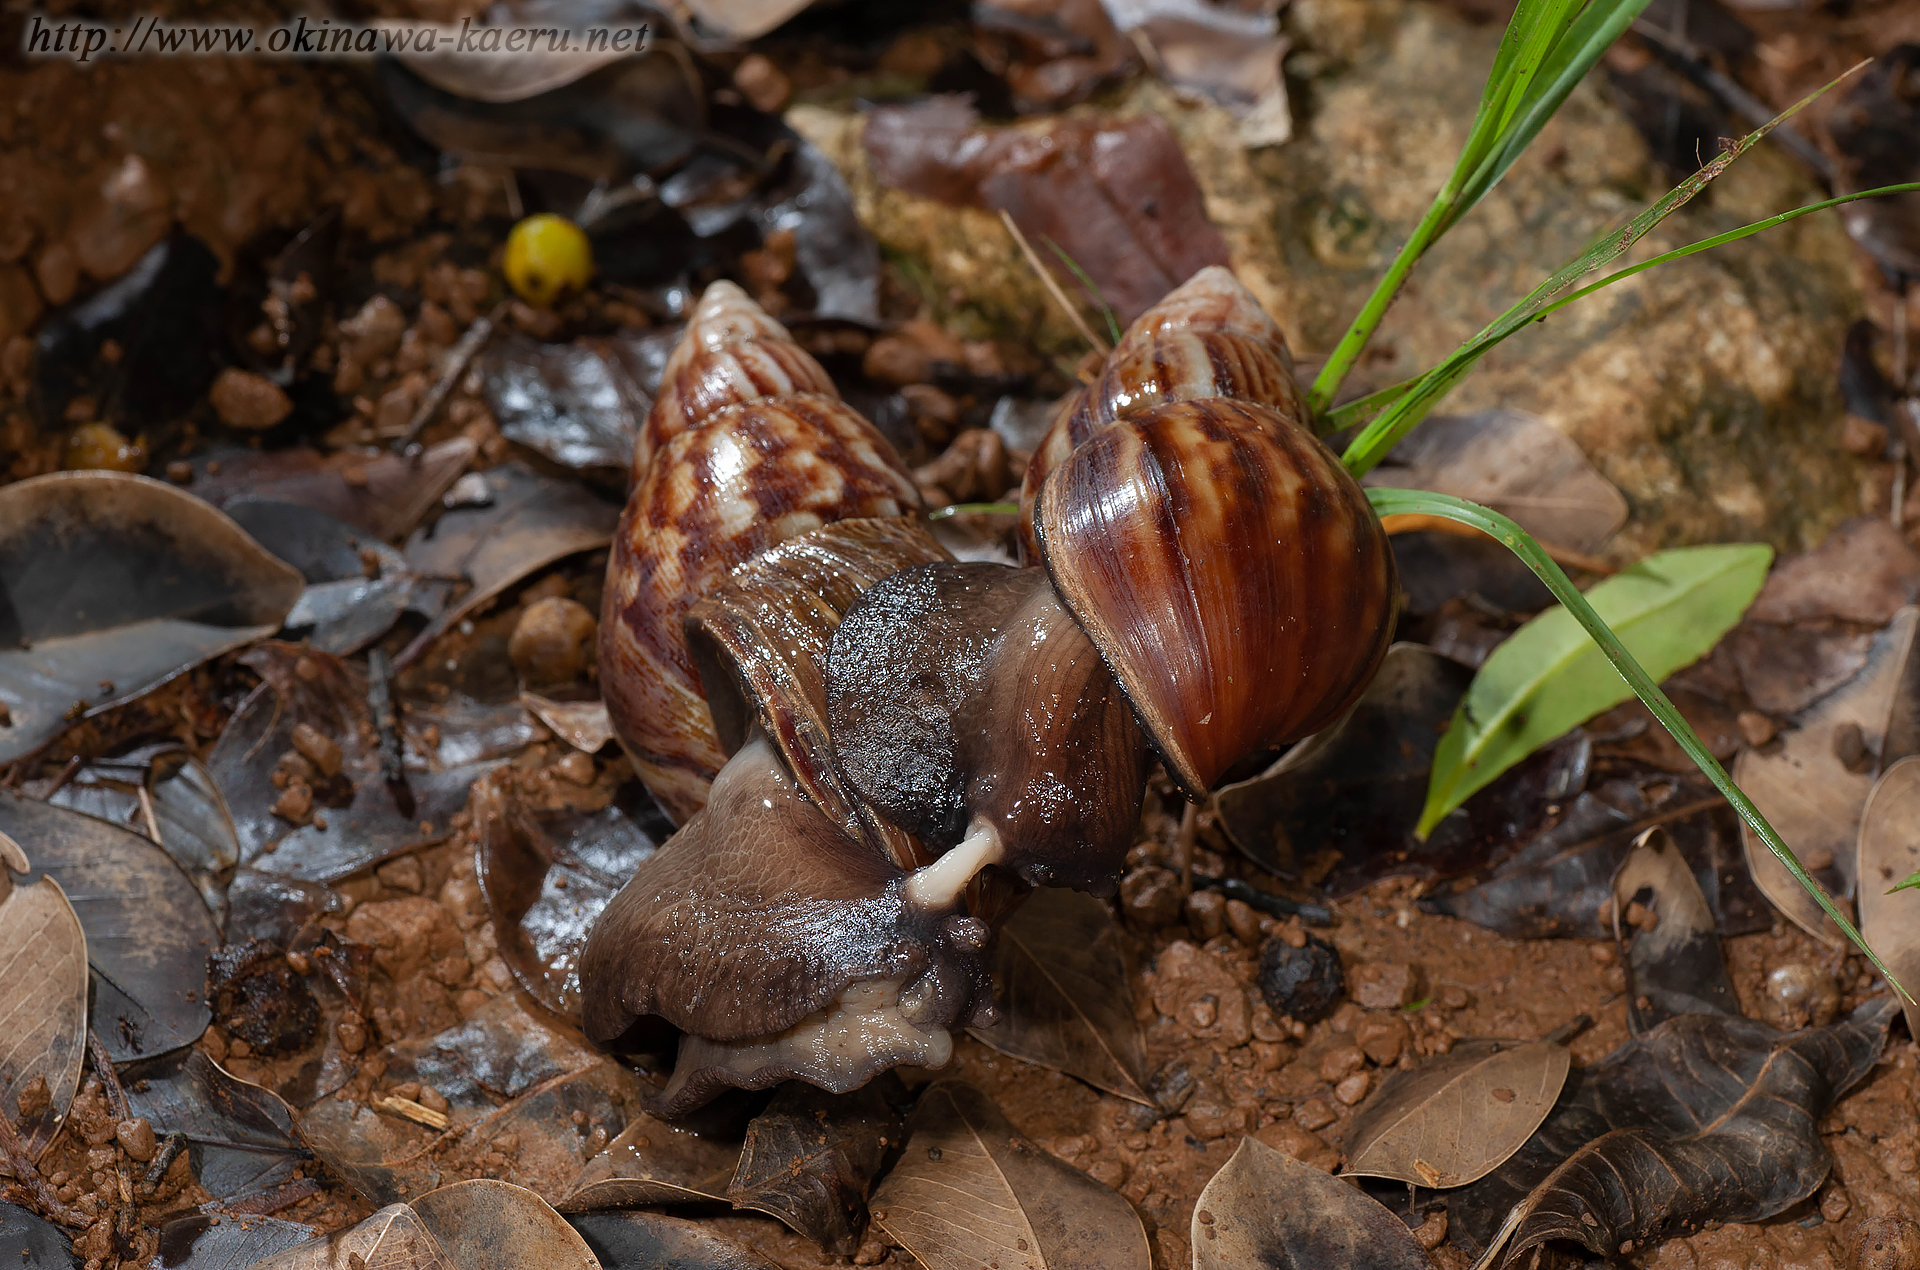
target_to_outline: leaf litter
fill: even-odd
[[[1614,877],[1612,912],[1614,934],[1621,947],[1626,974],[1629,1028],[1636,1036],[1675,1016],[1704,1014],[1740,1015],[1739,1004],[1723,954],[1717,923],[1684,857],[1664,828],[1652,828],[1638,836]]]
[[[0,1034],[8,1038],[0,1059],[0,1114],[16,1118],[29,1158],[39,1157],[66,1116],[78,1084],[88,1025],[87,945],[81,923],[57,881],[44,875],[28,886],[13,879],[30,873],[31,864],[17,842],[0,832]]]
[[[1196,1202],[1192,1226],[1193,1270],[1287,1270],[1307,1266],[1363,1270],[1425,1270],[1432,1263],[1397,1216],[1354,1186],[1247,1137],[1226,1165],[1209,1181]]]

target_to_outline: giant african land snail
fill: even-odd
[[[612,716],[643,777],[684,828],[640,868],[597,923],[581,963],[587,1032],[603,1042],[660,1019],[683,1032],[675,1074],[654,1109],[684,1112],[728,1086],[759,1088],[792,1076],[844,1090],[899,1062],[937,1067],[950,1053],[949,1029],[992,1017],[982,949],[1023,883],[1111,892],[1132,839],[1150,756],[1196,798],[1243,756],[1325,727],[1355,698],[1383,657],[1392,626],[1393,569],[1384,534],[1356,483],[1309,431],[1279,330],[1225,269],[1204,270],[1132,325],[1097,379],[1061,415],[1026,479],[1031,547],[1043,569],[953,562],[927,534],[910,479],[878,434],[836,398],[824,372],[736,289],[720,283],[703,297],[636,452],[637,480],[609,570],[601,668]]]

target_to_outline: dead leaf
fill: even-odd
[[[224,510],[269,551],[301,572],[306,585],[283,624],[290,637],[302,636],[314,649],[344,655],[358,651],[386,633],[411,602],[417,581],[400,554],[386,543],[315,508],[282,500],[247,497],[228,502]]]
[[[156,1264],[171,1270],[244,1270],[269,1257],[313,1239],[317,1232],[311,1226],[270,1217],[197,1214],[168,1221],[160,1230]]]
[[[1721,1015],[1680,1015],[1628,1041],[1599,1063],[1573,1072],[1557,1106],[1528,1143],[1495,1172],[1448,1198],[1454,1241],[1471,1252],[1486,1248],[1475,1270],[1490,1266],[1505,1244],[1505,1264],[1516,1264],[1528,1250],[1552,1240],[1570,1240],[1602,1256],[1613,1256],[1626,1240],[1643,1247],[1648,1240],[1714,1222],[1757,1222],[1776,1215],[1813,1193],[1828,1175],[1831,1159],[1818,1131],[1819,1120],[1840,1096],[1872,1070],[1898,1006],[1881,996],[1834,1025],[1785,1034],[1751,1020]]]
[[[1848,520],[1827,536],[1816,549],[1783,556],[1774,565],[1763,588],[1744,618],[1750,622],[1785,623],[1829,617],[1882,627],[1904,606],[1920,601],[1920,557],[1884,516]]]
[[[1674,1015],[1713,1013],[1739,1016],[1740,1009],[1723,954],[1715,919],[1685,858],[1665,828],[1651,828],[1639,835],[1614,877],[1612,906],[1615,937],[1621,948],[1627,976],[1628,1022],[1633,1034],[1643,1033]]]
[[[1017,1133],[986,1094],[960,1081],[940,1081],[926,1088],[910,1120],[906,1149],[870,1200],[873,1219],[930,1270],[975,1270],[990,1262],[1008,1270],[1148,1270],[1153,1261],[1140,1219],[1125,1199]]]
[[[17,1259],[9,1258],[9,1270],[71,1270],[79,1263],[74,1256],[70,1240],[59,1228],[25,1208],[9,1203],[0,1203],[0,1248],[17,1249]],[[201,1270],[198,1266],[187,1270]]]
[[[524,690],[520,697],[521,704],[567,744],[587,754],[597,753],[613,739],[613,731],[605,704],[600,700],[573,702],[556,701]]]
[[[1920,179],[1920,106],[1915,105],[1910,85],[1920,70],[1920,52],[1910,43],[1895,46],[1869,66],[1847,89],[1826,120],[1836,164],[1836,192],[1847,193]],[[1920,275],[1920,195],[1912,192],[1850,204],[1841,218],[1849,234],[1891,274]]]
[[[369,25],[405,31],[430,31],[437,37],[431,52],[419,52],[409,43],[397,57],[402,64],[436,88],[472,101],[502,103],[521,101],[569,84],[602,67],[635,54],[632,48],[616,52],[610,47],[589,50],[583,37],[575,36],[572,47],[553,49],[551,41],[529,40],[527,50],[510,57],[460,51],[463,30],[460,24],[423,22],[416,18],[376,19]],[[470,42],[476,33],[468,29],[464,34]]]
[[[1774,717],[1798,714],[1857,675],[1866,664],[1873,645],[1873,634],[1844,624],[1813,622],[1785,625],[1742,622],[1724,640],[1754,707]]]
[[[1389,460],[1363,483],[1426,489],[1482,503],[1506,514],[1540,540],[1585,554],[1598,550],[1627,521],[1627,500],[1589,461],[1577,443],[1540,418],[1520,412],[1496,409],[1470,415],[1431,417],[1395,449]]]
[[[1191,1230],[1194,1270],[1418,1270],[1428,1270],[1431,1264],[1401,1220],[1352,1184],[1298,1161],[1252,1138],[1243,1138],[1237,1151],[1203,1189],[1196,1203]]]
[[[1909,993],[1920,992],[1920,888],[1891,889],[1920,871],[1920,757],[1908,756],[1891,765],[1876,784],[1863,813],[1857,850],[1857,870],[1861,933]],[[1920,1038],[1920,1006],[1903,1002],[1910,1035]]]
[[[11,875],[29,873],[29,860],[15,840],[0,832],[0,1034],[7,1038],[0,1056],[0,1112],[17,1122],[30,1158],[37,1158],[52,1141],[74,1097],[85,1050],[88,1021],[87,945],[81,923],[58,883],[45,875],[30,885],[17,885]],[[38,1082],[46,1095],[39,1109],[21,1114],[22,1090]]]
[[[632,462],[635,438],[653,402],[645,384],[658,381],[664,351],[657,365],[651,355],[662,341],[659,332],[580,340],[565,344],[542,344],[517,334],[494,341],[482,359],[485,400],[503,435],[573,469],[617,469],[623,474]]]
[[[557,1207],[566,1214],[650,1204],[724,1201],[740,1155],[740,1146],[697,1134],[642,1113],[585,1166]]]
[[[1873,784],[1873,764],[1852,770],[1835,745],[1842,730],[1855,730],[1868,755],[1880,754],[1899,685],[1908,673],[1920,608],[1902,608],[1885,629],[1873,638],[1866,663],[1853,678],[1797,715],[1774,749],[1743,751],[1735,765],[1732,776],[1804,864],[1843,902],[1854,894],[1854,869],[1861,814]],[[1808,932],[1838,947],[1844,937],[1749,827],[1742,835],[1753,880],[1780,911]]]
[[[1207,96],[1239,120],[1239,143],[1248,148],[1282,144],[1292,136],[1291,113],[1280,61],[1290,45],[1273,13],[1225,5],[1187,3],[1182,0],[1106,0],[1115,22],[1137,43],[1159,74],[1178,89]]]
[[[1104,1091],[1147,1105],[1145,1040],[1135,1015],[1117,928],[1105,901],[1065,888],[1039,888],[1008,918],[995,939],[992,968],[1002,1012],[994,1026],[968,1028],[973,1037],[1009,1056],[1073,1075]]]
[[[1565,1037],[1554,1036],[1534,1041],[1467,1040],[1456,1043],[1447,1054],[1428,1059],[1417,1068],[1390,1073],[1354,1115],[1346,1134],[1347,1175],[1393,1178],[1421,1188],[1450,1188],[1468,1184],[1490,1173],[1523,1145],[1552,1109],[1569,1074],[1570,1054]]]
[[[277,629],[300,593],[300,575],[256,544],[228,518],[170,485],[139,476],[103,471],[76,471],[38,477],[0,488],[0,697],[11,721],[0,727],[0,764],[26,757],[71,723],[142,695],[211,657],[265,637]]]
[[[616,1213],[589,1213],[570,1216],[569,1221],[608,1270],[781,1270],[776,1265],[755,1252],[722,1237],[700,1222],[643,1211]]]
[[[524,577],[564,557],[607,545],[618,520],[620,509],[577,484],[549,478],[513,462],[482,473],[490,499],[485,505],[453,509],[410,539],[404,552],[410,567],[422,575],[463,577],[469,588],[434,619],[395,660],[396,667],[408,664],[447,628]]]
[[[875,1174],[905,1138],[905,1124],[889,1104],[889,1090],[904,1103],[907,1094],[897,1081],[882,1078],[846,1095],[835,1095],[796,1080],[783,1085],[767,1108],[749,1123],[739,1162],[726,1194],[736,1208],[756,1210],[774,1216],[827,1251],[846,1257],[858,1251],[867,1222],[867,1195]]]
[[[440,500],[477,454],[477,445],[468,438],[456,438],[436,445],[415,456],[347,451],[324,455],[312,450],[237,450],[196,457],[191,493],[218,508],[244,497],[287,501],[314,508],[385,542],[409,533]]]
[[[505,1181],[475,1178],[430,1191],[408,1204],[391,1204],[349,1229],[287,1249],[256,1263],[250,1270],[347,1270],[358,1265],[380,1270],[524,1270],[535,1265],[545,1270],[601,1270],[599,1261],[568,1223],[533,1192]]]
[[[157,846],[143,836],[86,815],[9,794],[0,794],[0,832],[33,844],[35,869],[60,883],[84,929],[92,980],[92,1026],[115,1062],[128,1062],[191,1044],[204,1031],[210,1016],[199,990],[204,986],[206,957],[219,943],[217,926],[192,880]]]
[[[215,1199],[230,1200],[265,1191],[288,1180],[295,1167],[310,1155],[294,1134],[292,1113],[283,1100],[268,1090],[235,1077],[198,1050],[188,1048],[128,1067],[121,1075],[134,1116],[147,1118],[158,1137],[183,1133],[191,1144],[193,1170],[201,1185]]]

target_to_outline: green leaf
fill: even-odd
[[[1555,607],[1535,617],[1494,650],[1478,672],[1437,749],[1426,804],[1416,832],[1423,836],[1466,798],[1545,743],[1634,694],[1567,608]],[[1772,548],[1757,543],[1675,549],[1657,554],[1593,587],[1586,599],[1656,681],[1703,656],[1738,619],[1758,593],[1772,558]]]
[[[1747,795],[1738,787],[1634,656],[1538,543],[1509,518],[1466,500],[1429,491],[1377,488],[1366,491],[1377,514],[1383,516],[1401,513],[1442,516],[1482,531],[1508,548],[1541,579],[1594,641],[1641,701],[1787,870],[1902,997],[1913,998],[1789,848]]]

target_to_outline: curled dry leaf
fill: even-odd
[[[316,1232],[311,1226],[270,1217],[197,1214],[172,1220],[160,1229],[156,1264],[168,1270],[243,1270],[286,1250],[314,1239]]]
[[[1410,1070],[1391,1073],[1356,1112],[1345,1137],[1346,1174],[1390,1178],[1426,1188],[1450,1188],[1468,1184],[1490,1173],[1523,1145],[1550,1112],[1567,1078],[1571,1061],[1566,1037],[1557,1034],[1535,1042],[1468,1040]]]
[[[757,1253],[724,1238],[700,1222],[643,1211],[616,1213],[591,1213],[572,1216],[568,1219],[596,1256],[604,1270],[780,1270],[776,1265]]]
[[[33,844],[35,870],[59,882],[86,932],[86,951],[92,974],[92,1026],[116,1063],[147,1057],[192,1043],[205,1030],[210,1014],[202,996],[207,956],[219,943],[218,928],[193,881],[149,839],[90,816],[0,792],[0,832]]]
[[[799,1081],[785,1083],[764,1111],[749,1123],[739,1162],[726,1196],[736,1207],[769,1213],[831,1253],[849,1257],[858,1251],[867,1221],[867,1194],[876,1173],[905,1138],[905,1124],[889,1103],[889,1095],[905,1102],[907,1095],[896,1079],[881,1078],[845,1095],[835,1095]]]
[[[391,1270],[521,1270],[534,1265],[546,1270],[600,1270],[600,1263],[570,1224],[530,1190],[503,1181],[477,1178],[436,1189],[407,1204],[391,1204],[347,1230],[292,1247],[256,1263],[251,1270],[343,1270],[356,1265]]]
[[[1623,954],[1627,978],[1628,1019],[1630,1030],[1637,1035],[1676,1015],[1714,1013],[1739,1016],[1739,1004],[1724,957],[1714,916],[1685,858],[1665,828],[1651,828],[1640,835],[1615,874],[1612,905],[1614,932]]]
[[[1252,1138],[1243,1138],[1237,1151],[1203,1189],[1196,1203],[1191,1232],[1194,1270],[1425,1270],[1432,1264],[1399,1218],[1352,1184],[1298,1161]]]
[[[287,1180],[295,1167],[310,1154],[294,1134],[292,1110],[275,1093],[233,1076],[197,1049],[184,1049],[128,1067],[122,1074],[133,1115],[147,1119],[161,1139],[178,1132],[188,1138],[195,1175],[211,1197],[226,1200],[262,1192]]]
[[[1854,893],[1853,871],[1862,812],[1873,785],[1872,755],[1882,755],[1893,706],[1911,667],[1920,608],[1904,606],[1870,644],[1865,665],[1849,680],[1796,715],[1776,748],[1743,751],[1735,765],[1732,776],[1808,868],[1842,900]],[[1779,910],[1805,930],[1837,946],[1844,940],[1839,931],[1749,828],[1742,834],[1754,881]],[[1843,735],[1857,736],[1867,761],[1845,753]]]
[[[0,1035],[6,1038],[0,1049],[0,1113],[17,1122],[29,1155],[36,1158],[51,1142],[74,1096],[86,1047],[88,990],[87,947],[81,923],[56,880],[44,876],[30,885],[17,884],[12,875],[29,873],[29,860],[15,840],[0,832]],[[44,1098],[22,1097],[29,1085],[45,1092]]]
[[[1496,409],[1470,415],[1430,417],[1394,449],[1389,461],[1367,475],[1364,484],[1425,489],[1465,498],[1501,511],[1542,541],[1583,553],[1598,550],[1627,520],[1627,500],[1588,460],[1578,444],[1542,419],[1526,413]]]
[[[557,1207],[563,1212],[578,1213],[651,1204],[694,1203],[724,1200],[740,1157],[740,1145],[698,1134],[641,1113],[583,1169]]]
[[[603,701],[560,702],[524,690],[520,696],[521,704],[568,745],[585,753],[595,754],[610,742],[614,735],[606,707]]]
[[[383,541],[398,538],[410,532],[441,499],[477,454],[477,443],[464,437],[440,443],[415,456],[347,451],[325,455],[313,450],[235,450],[196,458],[191,493],[219,508],[244,497],[291,502],[311,507]]]
[[[1148,1270],[1153,1261],[1139,1216],[1121,1196],[1019,1135],[985,1093],[958,1081],[940,1081],[925,1089],[910,1121],[906,1149],[871,1199],[872,1218],[929,1270],[971,1270],[995,1262],[1004,1270]]]
[[[992,972],[999,987],[1000,1018],[993,1026],[968,1029],[975,1038],[1009,1056],[1073,1075],[1104,1091],[1147,1105],[1145,1041],[1133,1007],[1117,926],[1106,903],[1087,894],[1062,888],[1039,888],[1007,919],[994,944]]]
[[[1907,756],[1888,768],[1871,793],[1862,818],[1857,855],[1861,933],[1909,993],[1920,992],[1920,888],[1893,889],[1920,872],[1920,757]],[[1903,1002],[1910,1035],[1920,1038],[1920,1006]]]
[[[547,477],[514,462],[481,473],[490,497],[485,504],[451,510],[409,540],[404,553],[410,567],[422,575],[465,578],[469,588],[426,627],[395,661],[405,666],[455,622],[524,577],[564,557],[608,544],[620,510],[576,483]]]
[[[1785,1034],[1751,1020],[1721,1015],[1681,1015],[1629,1040],[1598,1064],[1573,1072],[1556,1108],[1524,1147],[1493,1173],[1448,1198],[1453,1238],[1470,1252],[1485,1249],[1478,1267],[1490,1266],[1505,1244],[1507,1264],[1517,1264],[1528,1250],[1553,1240],[1575,1241],[1602,1257],[1615,1255],[1623,1244],[1698,1229],[1707,1222],[1756,1222],[1777,1214],[1813,1193],[1828,1175],[1832,1160],[1817,1128],[1820,1119],[1838,1098],[1873,1069],[1898,1006],[1881,996],[1833,1025]]]
[[[0,764],[31,754],[72,722],[142,695],[210,658],[276,631],[302,589],[299,574],[259,546],[227,517],[173,486],[139,476],[103,471],[77,471],[34,478],[0,488],[0,697],[11,721],[0,727]]]

